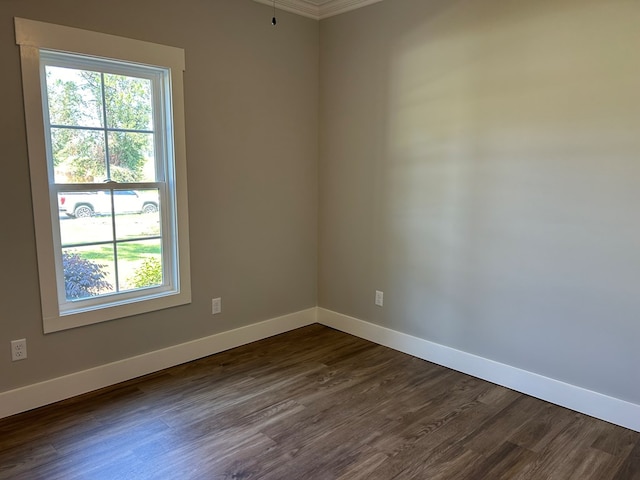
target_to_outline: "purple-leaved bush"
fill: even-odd
[[[100,294],[104,290],[109,290],[113,287],[105,279],[107,275],[103,269],[104,266],[95,263],[80,256],[79,254],[71,252],[63,252],[62,256],[65,284],[66,298],[70,300],[75,299],[83,298]]]

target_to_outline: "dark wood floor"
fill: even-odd
[[[466,480],[494,479],[625,480],[640,479],[640,434],[429,363],[318,325],[314,325],[138,379],[0,421],[0,478],[16,480],[212,479],[333,480],[445,479]]]

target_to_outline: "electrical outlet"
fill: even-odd
[[[212,314],[217,314],[221,313],[221,298],[217,297],[219,298],[216,298],[212,299]]]
[[[27,348],[26,339],[22,339],[16,340],[11,341],[12,362],[13,361],[23,360],[27,358]]]
[[[382,291],[377,291],[376,289],[375,296],[375,304],[382,307],[383,305],[383,295],[384,295]]]

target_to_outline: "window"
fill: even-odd
[[[44,330],[50,332],[170,307],[190,302],[189,262],[182,87],[184,52],[179,49],[87,31],[16,18],[16,40],[21,50],[24,95]]]

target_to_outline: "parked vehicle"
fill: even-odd
[[[68,192],[58,195],[59,210],[69,216],[75,218],[79,218],[90,217],[96,215],[106,215],[111,214],[111,197],[108,191],[97,191],[93,192]],[[131,190],[113,190],[113,201],[116,214],[147,213],[153,213],[158,211],[158,204],[157,195],[155,198],[147,195],[146,191],[144,196],[139,192]]]

